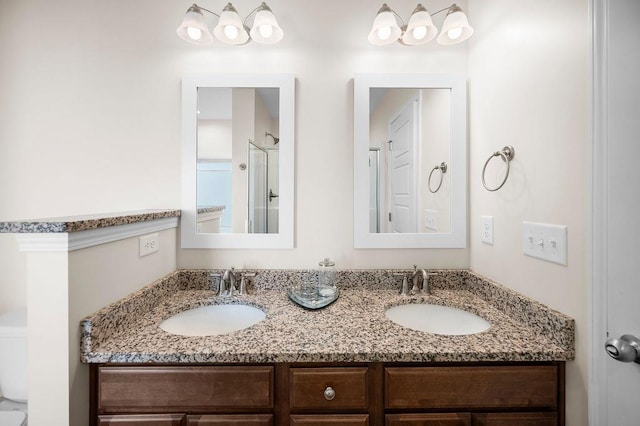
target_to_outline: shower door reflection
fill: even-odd
[[[248,219],[249,217],[248,230],[249,233],[278,233],[278,150],[260,147],[251,141],[249,141],[248,172],[249,183],[248,204]]]

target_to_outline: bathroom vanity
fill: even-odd
[[[574,358],[574,324],[572,319],[471,272],[462,270],[447,270],[432,278],[431,296],[398,296],[399,283],[396,270],[338,271],[337,280],[342,292],[336,303],[317,311],[301,309],[286,297],[286,287],[308,278],[312,271],[258,271],[245,296],[220,298],[212,289],[208,271],[179,270],[83,320],[81,359],[91,367],[91,421],[93,425],[426,425],[564,425],[564,362]],[[253,326],[227,335],[198,337],[173,335],[160,330],[159,323],[176,313],[199,306],[218,304],[247,304],[265,310],[266,318]],[[483,333],[456,336],[431,334],[399,326],[385,317],[384,310],[391,306],[409,303],[427,303],[459,307],[488,320],[492,326]]]
[[[275,425],[414,425],[440,424],[453,425],[564,425],[564,364],[560,362],[539,362],[535,363],[460,363],[406,364],[400,363],[328,363],[318,364],[282,363],[259,365],[99,365],[93,366],[92,387],[95,406],[91,419],[98,419],[96,424],[195,425]]]

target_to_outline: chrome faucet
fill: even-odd
[[[232,296],[235,290],[237,290],[236,285],[236,281],[237,281],[235,273],[235,268],[233,267],[230,269],[225,270],[220,283],[220,289],[219,294],[222,296]]]
[[[435,273],[430,273],[423,269],[418,270],[416,265],[412,265],[414,266],[414,270],[411,277],[413,284],[411,291],[411,295],[429,295],[432,293],[431,288],[429,281],[429,276],[434,276],[439,274]],[[419,276],[422,275],[422,286],[420,289],[419,282]]]

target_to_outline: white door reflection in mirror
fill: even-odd
[[[466,243],[466,82],[461,75],[399,74],[362,74],[356,76],[354,82],[355,141],[354,148],[355,197],[354,204],[354,244],[356,248],[464,248]],[[377,161],[372,161],[371,152],[378,152]]]
[[[251,74],[242,75],[188,74],[183,77],[183,183],[182,248],[293,248],[294,164],[294,77],[289,75]]]
[[[370,149],[379,149],[382,154],[380,162],[387,171],[381,178],[382,198],[388,201],[380,206],[381,210],[377,216],[386,218],[379,231],[369,232],[402,233],[450,232],[450,211],[449,176],[445,173],[431,173],[433,167],[442,163],[450,164],[450,128],[451,90],[434,88],[421,89],[407,88],[370,88]],[[432,187],[438,190],[429,191],[429,177],[431,177]]]
[[[276,135],[279,131],[279,88],[237,88],[199,87],[198,92],[197,158],[198,169],[197,180],[197,232],[244,233],[278,233],[278,205],[268,194],[278,192],[278,161],[279,139]]]

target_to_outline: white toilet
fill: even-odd
[[[26,308],[20,308],[0,315],[0,394],[2,398],[0,402],[0,426],[27,426],[27,351]]]

